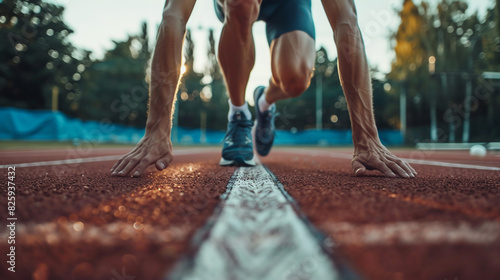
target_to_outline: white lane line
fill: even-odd
[[[427,160],[421,160],[402,158],[401,159],[414,164],[427,165],[444,167],[455,168],[474,169],[481,170],[496,171],[500,171],[500,167],[483,166],[479,165],[465,164],[444,162]],[[346,159],[352,160],[352,155],[350,154],[334,152],[330,152],[314,150],[291,150],[287,149],[286,152],[288,153],[305,155],[316,156],[327,156],[335,158]]]
[[[332,262],[304,222],[298,217],[291,204],[280,190],[275,181],[261,164],[255,167],[240,168],[235,171],[225,200],[220,206],[220,211],[211,218],[212,224],[208,232],[202,232],[194,240],[202,240],[195,255],[191,258],[180,263],[168,279],[339,279],[339,275],[333,266]]]
[[[16,238],[20,244],[31,246],[40,246],[40,244],[56,245],[71,242],[77,244],[83,242],[94,242],[98,244],[111,246],[117,244],[117,240],[133,240],[137,242],[141,240],[146,240],[154,243],[161,244],[168,242],[178,242],[184,240],[191,227],[186,225],[171,227],[159,227],[155,225],[120,222],[115,222],[106,224],[99,226],[91,224],[85,224],[78,221],[73,223],[69,222],[60,223],[54,222],[35,223],[33,222],[16,224]],[[6,228],[0,232],[0,238],[5,241],[9,236],[9,230]]]
[[[4,165],[0,165],[0,169],[4,168],[8,168],[10,166],[15,166],[16,168],[29,167],[49,166],[58,165],[72,164],[83,163],[98,162],[107,161],[111,161],[120,159],[124,155],[116,155],[112,156],[106,156],[86,158],[78,158],[62,160],[47,161],[27,163],[8,164]],[[188,149],[184,150],[174,150],[173,153],[174,156],[197,154],[208,153],[214,151],[211,149]]]
[[[423,160],[407,159],[403,159],[410,163],[417,164],[426,165],[437,166],[455,168],[475,169],[480,170],[500,171],[500,167],[494,167],[477,165],[465,164],[453,163],[434,161]]]
[[[356,224],[345,222],[324,223],[320,228],[334,238],[336,246],[351,245],[381,245],[388,246],[397,244],[410,245],[443,244],[462,244],[485,245],[500,241],[500,222],[485,222],[473,225],[465,221],[452,222],[448,221],[433,221],[431,222],[400,222],[377,224]],[[37,246],[42,243],[53,245],[69,242],[85,242],[90,241],[105,245],[114,245],[118,237],[123,240],[146,240],[157,243],[162,243],[183,240],[191,228],[187,225],[171,227],[160,227],[150,224],[138,224],[122,222],[115,222],[99,226],[77,222],[70,222],[60,223],[54,222],[36,223],[31,222],[16,224],[16,238],[26,245],[33,245]],[[0,239],[7,239],[9,235],[8,228],[0,230]]]
[[[117,147],[103,148],[101,147],[97,148],[93,148],[92,145],[86,146],[77,146],[69,145],[64,148],[50,149],[45,149],[39,150],[35,149],[19,150],[0,150],[0,155],[3,156],[44,156],[44,155],[57,153],[66,152],[74,153],[74,151],[82,150],[86,151],[92,149],[92,151],[104,151],[109,152],[109,151],[126,153],[132,149],[132,147]]]
[[[24,163],[14,164],[0,165],[0,169],[9,167],[10,166],[15,166],[16,168],[29,167],[51,166],[56,165],[72,164],[81,163],[97,162],[106,161],[110,161],[119,159],[122,156],[101,156],[103,157],[81,158],[63,160],[45,161],[40,162]]]
[[[486,245],[500,241],[500,223],[496,222],[485,222],[475,225],[469,223],[464,221],[454,222],[444,222],[434,221],[430,222],[402,222],[379,224],[355,224],[343,222],[327,223],[319,227],[335,239],[337,245],[393,245],[397,244],[410,245],[441,244],[467,244]]]

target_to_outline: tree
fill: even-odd
[[[185,38],[184,49],[184,61],[185,72],[181,78],[179,87],[180,99],[178,107],[179,126],[191,128],[200,128],[200,118],[203,107],[203,102],[200,96],[203,88],[202,81],[203,75],[194,71],[194,43],[191,36],[191,30],[187,30]]]
[[[500,14],[498,8],[500,0],[496,4],[496,8],[488,9],[485,20],[483,24],[479,25],[480,29],[479,31],[483,48],[483,55],[479,54],[481,59],[478,66],[486,71],[499,71],[500,67]]]
[[[53,97],[57,98],[59,110],[69,113],[73,112],[71,105],[73,100],[80,95],[79,84],[84,67],[81,61],[87,58],[85,50],[80,53],[68,42],[68,36],[73,32],[62,20],[64,8],[57,5],[46,3],[41,0],[19,1],[5,0],[0,2],[0,38],[6,38],[0,41],[0,93],[0,106],[8,106],[32,109],[48,109],[52,107]]]
[[[496,20],[497,34],[500,34],[500,0],[496,0],[495,3],[495,8],[493,12]]]
[[[225,130],[227,121],[227,113],[229,109],[228,99],[222,73],[218,62],[215,50],[215,44],[214,33],[211,28],[209,31],[209,47],[207,52],[208,56],[208,64],[205,72],[204,81],[205,85],[204,89],[207,91],[207,95],[205,99],[207,114],[208,124],[207,128],[214,130]],[[210,92],[210,98],[208,98],[208,92]]]
[[[92,61],[88,67],[83,80],[82,87],[82,96],[79,101],[80,109],[78,113],[78,118],[97,120],[108,119],[115,123],[139,127],[144,127],[146,122],[147,116],[148,85],[146,81],[146,69],[148,66],[148,60],[151,54],[147,43],[147,25],[143,22],[140,35],[131,35],[124,41],[114,41],[115,47],[106,52],[103,59]]]
[[[471,88],[478,84],[477,77],[484,71],[488,69],[494,69],[499,57],[494,42],[498,36],[495,28],[494,13],[491,9],[483,24],[479,19],[477,13],[469,13],[467,2],[454,0],[441,0],[436,9],[431,8],[426,2],[416,5],[410,0],[405,0],[400,14],[401,24],[391,39],[395,43],[394,47],[396,58],[393,63],[388,78],[393,86],[390,94],[397,94],[406,89],[408,104],[407,110],[408,126],[415,127],[424,127],[429,125],[433,118],[442,131],[447,131],[448,139],[455,139],[455,130],[461,127],[464,112],[467,88]],[[428,134],[417,132],[412,137],[421,140],[430,139]],[[471,116],[478,120],[483,117],[480,109],[476,109]],[[489,100],[482,100],[476,108],[482,108]],[[448,140],[440,137],[439,141]],[[450,121],[457,118],[461,121]]]

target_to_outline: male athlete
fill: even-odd
[[[254,93],[255,105],[257,116],[254,134],[257,152],[262,155],[268,155],[274,138],[274,114],[276,101],[299,96],[308,88],[315,60],[314,37],[314,25],[311,13],[311,0],[216,0],[216,12],[224,24],[219,45],[219,61],[223,71],[230,99],[229,123],[223,147],[221,165],[254,165],[251,131],[253,124],[249,110],[244,98],[244,94],[255,58],[252,25],[256,20],[264,20],[271,51],[272,77],[267,87],[258,87]],[[412,178],[417,174],[412,167],[389,152],[380,142],[373,115],[371,81],[363,42],[357,22],[356,10],[353,0],[321,0],[333,31],[338,54],[339,74],[348,104],[352,126],[354,150],[352,165],[355,176],[363,176],[367,170],[375,169],[390,177]],[[159,171],[165,169],[173,159],[170,136],[173,105],[180,73],[183,40],[187,24],[196,0],[167,0],[164,9],[152,62],[150,90],[150,106],[145,135],[133,150],[121,158],[110,171],[116,176],[140,176],[149,165],[154,164]]]

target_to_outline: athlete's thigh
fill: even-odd
[[[315,41],[310,35],[303,31],[298,30],[286,33],[275,39],[271,44],[271,63],[273,78],[277,81],[281,81],[287,77],[299,75],[303,75],[306,72],[311,73],[313,69],[316,55],[315,48]]]

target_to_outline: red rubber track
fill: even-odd
[[[7,272],[6,262],[0,264],[0,279],[112,279],[123,273],[139,279],[160,279],[187,249],[193,233],[204,224],[215,208],[235,168],[219,167],[220,148],[214,148],[208,153],[176,156],[171,166],[163,172],[156,172],[151,168],[143,178],[118,178],[109,176],[108,172],[114,161],[51,166],[17,168],[15,181],[18,188],[16,199],[18,225],[31,224],[34,232],[45,232],[44,236],[18,233],[16,238],[17,252],[16,274]],[[336,243],[336,253],[360,275],[369,279],[500,279],[500,241],[476,244],[466,242],[434,244],[423,241],[412,244],[403,244],[397,240],[384,244],[369,244],[352,242],[352,232],[339,230],[336,224],[341,223],[357,226],[407,222],[423,223],[438,222],[457,224],[463,221],[478,226],[486,222],[500,222],[500,172],[421,165],[413,165],[419,174],[416,179],[395,179],[383,178],[376,172],[371,172],[370,176],[359,178],[351,176],[350,160],[331,157],[326,152],[334,151],[350,155],[349,149],[324,149],[312,156],[304,154],[305,149],[278,148],[261,160],[278,178],[316,227],[332,237]],[[108,149],[91,149],[85,153],[69,149],[46,151],[0,151],[0,164],[35,162],[124,154],[130,148]],[[396,155],[421,160],[431,160],[499,167],[500,158],[495,154],[482,158],[473,158],[464,152],[420,152],[395,150]],[[86,229],[95,229],[108,235],[89,238],[66,234],[82,227]],[[6,188],[0,194],[0,208],[6,209]],[[2,252],[6,252],[7,242],[2,242],[0,246]],[[5,221],[7,213],[1,209],[0,218]],[[0,169],[2,176],[6,178],[6,169]]]
[[[0,279],[119,279],[117,275],[133,276],[137,279],[161,279],[187,249],[191,238],[195,231],[202,226],[213,211],[226,187],[235,168],[219,168],[220,150],[215,153],[177,156],[167,170],[156,172],[152,169],[143,178],[126,178],[110,177],[109,170],[115,161],[52,166],[17,168],[15,181],[18,191],[16,198],[16,212],[18,228],[16,239],[16,273],[8,272],[6,261],[0,263]],[[96,228],[98,235],[74,239],[65,234],[72,225],[82,225],[77,222],[83,223],[83,229]],[[46,236],[36,236],[19,233],[19,224],[38,224],[37,232],[46,232]],[[2,188],[0,219],[6,221],[6,188]],[[49,154],[31,161],[65,159],[65,152]],[[87,156],[98,156],[123,153],[124,149],[107,151],[99,150]],[[8,158],[1,156],[4,162],[30,162],[14,157]],[[0,243],[1,252],[7,252],[7,241]],[[6,177],[7,169],[0,169],[2,176]],[[55,225],[56,230],[51,233],[49,225]],[[102,232],[110,232],[105,236],[98,236]]]
[[[381,177],[380,173],[373,171],[366,177],[354,177],[350,168],[350,160],[334,158],[326,154],[332,149],[321,149],[326,153],[318,153],[314,156],[295,154],[289,149],[275,149],[271,155],[261,160],[280,180],[289,194],[297,200],[299,205],[315,226],[332,237],[337,245],[337,254],[351,265],[353,269],[367,279],[500,279],[500,240],[491,243],[475,244],[464,242],[432,244],[423,240],[409,245],[397,240],[389,240],[389,244],[364,244],[360,242],[352,242],[354,233],[334,227],[343,223],[357,228],[408,222],[425,223],[440,222],[453,225],[463,222],[478,226],[484,222],[500,222],[500,171],[489,171],[412,164],[419,174],[416,179],[393,179]],[[395,150],[395,154],[402,157],[426,160],[432,160],[500,167],[499,155],[490,155],[485,158],[473,158],[464,152],[412,152]],[[340,150],[348,155],[351,150]],[[417,153],[425,156],[416,157]]]

